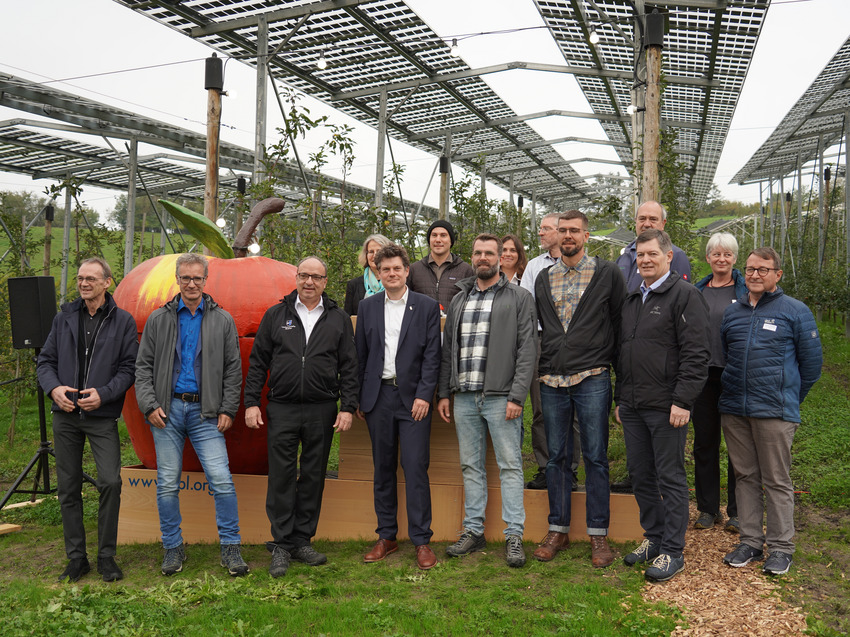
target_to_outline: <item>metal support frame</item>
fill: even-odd
[[[63,229],[62,268],[60,286],[60,302],[64,303],[67,299],[68,289],[69,268],[70,246],[71,212],[73,199],[70,186],[66,184],[65,191],[65,215]],[[132,260],[132,245],[131,243],[130,257]],[[70,174],[66,177],[70,180]]]
[[[252,177],[253,184],[257,184],[265,179],[265,171],[262,159],[264,155],[266,136],[267,99],[268,77],[268,56],[269,52],[268,31],[268,20],[266,15],[259,15],[257,25],[256,103],[255,122],[254,159]],[[237,234],[240,228],[236,228]]]
[[[823,265],[825,242],[825,203],[823,194],[824,188],[824,145],[823,136],[818,136],[818,182],[819,186],[818,197],[819,214],[818,231],[818,274],[822,274]]]
[[[126,217],[125,234],[124,275],[125,277],[133,268],[135,221],[136,187],[138,156],[138,139],[134,136],[129,143],[129,175],[127,209]]]
[[[798,240],[797,249],[798,263],[802,264],[802,258],[804,238],[803,230],[804,231],[802,216],[803,195],[802,184],[802,157],[798,152],[797,157],[797,190],[798,194],[797,209],[798,233]]]
[[[376,159],[375,198],[375,207],[380,210],[383,206],[383,187],[384,161],[387,133],[387,91],[383,89],[380,93],[380,99],[378,125],[378,133]]]

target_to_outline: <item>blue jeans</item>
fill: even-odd
[[[612,398],[610,374],[606,371],[600,374],[591,376],[571,387],[558,388],[540,384],[541,399],[549,456],[546,472],[550,512],[548,519],[550,531],[569,533],[571,514],[572,468],[574,444],[574,413],[578,416],[580,439],[586,474],[586,522],[588,535],[607,535],[610,516],[609,468],[607,455],[609,435],[609,414]]]
[[[524,490],[521,449],[522,431],[522,418],[506,420],[507,396],[485,395],[481,392],[462,392],[454,395],[454,414],[464,486],[465,509],[464,528],[476,534],[483,534],[487,496],[486,460],[487,434],[489,430],[500,472],[502,511],[503,520],[507,526],[504,536],[523,535],[525,515],[523,498]]]
[[[182,520],[179,505],[179,495],[184,443],[188,437],[201,463],[214,498],[219,539],[222,544],[240,544],[237,498],[230,471],[224,435],[217,430],[217,418],[202,419],[200,413],[200,403],[190,403],[174,398],[171,403],[165,429],[151,427],[155,445],[157,461],[157,502],[164,549],[174,548],[184,543],[180,527]]]

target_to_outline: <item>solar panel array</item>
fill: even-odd
[[[850,111],[850,38],[848,38],[830,61],[765,142],[733,178],[732,183],[744,184],[782,177],[794,172],[800,166],[817,157],[819,138],[823,137],[823,148],[827,149],[839,141],[845,129],[845,119]]]

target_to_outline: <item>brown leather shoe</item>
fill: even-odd
[[[533,557],[540,561],[547,562],[552,560],[559,551],[566,549],[569,545],[569,539],[568,534],[553,531],[549,531],[533,554]]]
[[[428,570],[435,566],[437,562],[436,556],[428,544],[424,545],[415,546],[416,552],[416,559],[418,567],[423,570]]]
[[[364,557],[364,563],[373,563],[383,560],[388,555],[397,551],[398,549],[398,542],[393,540],[379,539],[370,552],[367,553]]]
[[[613,563],[615,556],[608,543],[606,536],[593,535],[589,536],[591,542],[592,566],[596,568],[601,568],[609,566]]]

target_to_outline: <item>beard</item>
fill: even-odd
[[[485,264],[477,266],[476,270],[478,278],[482,280],[488,280],[494,277],[498,274],[499,270],[499,265],[495,264],[491,266]]]
[[[574,244],[573,246],[567,247],[562,244],[560,248],[562,256],[571,257],[576,256],[580,252],[583,247],[583,245]]]

